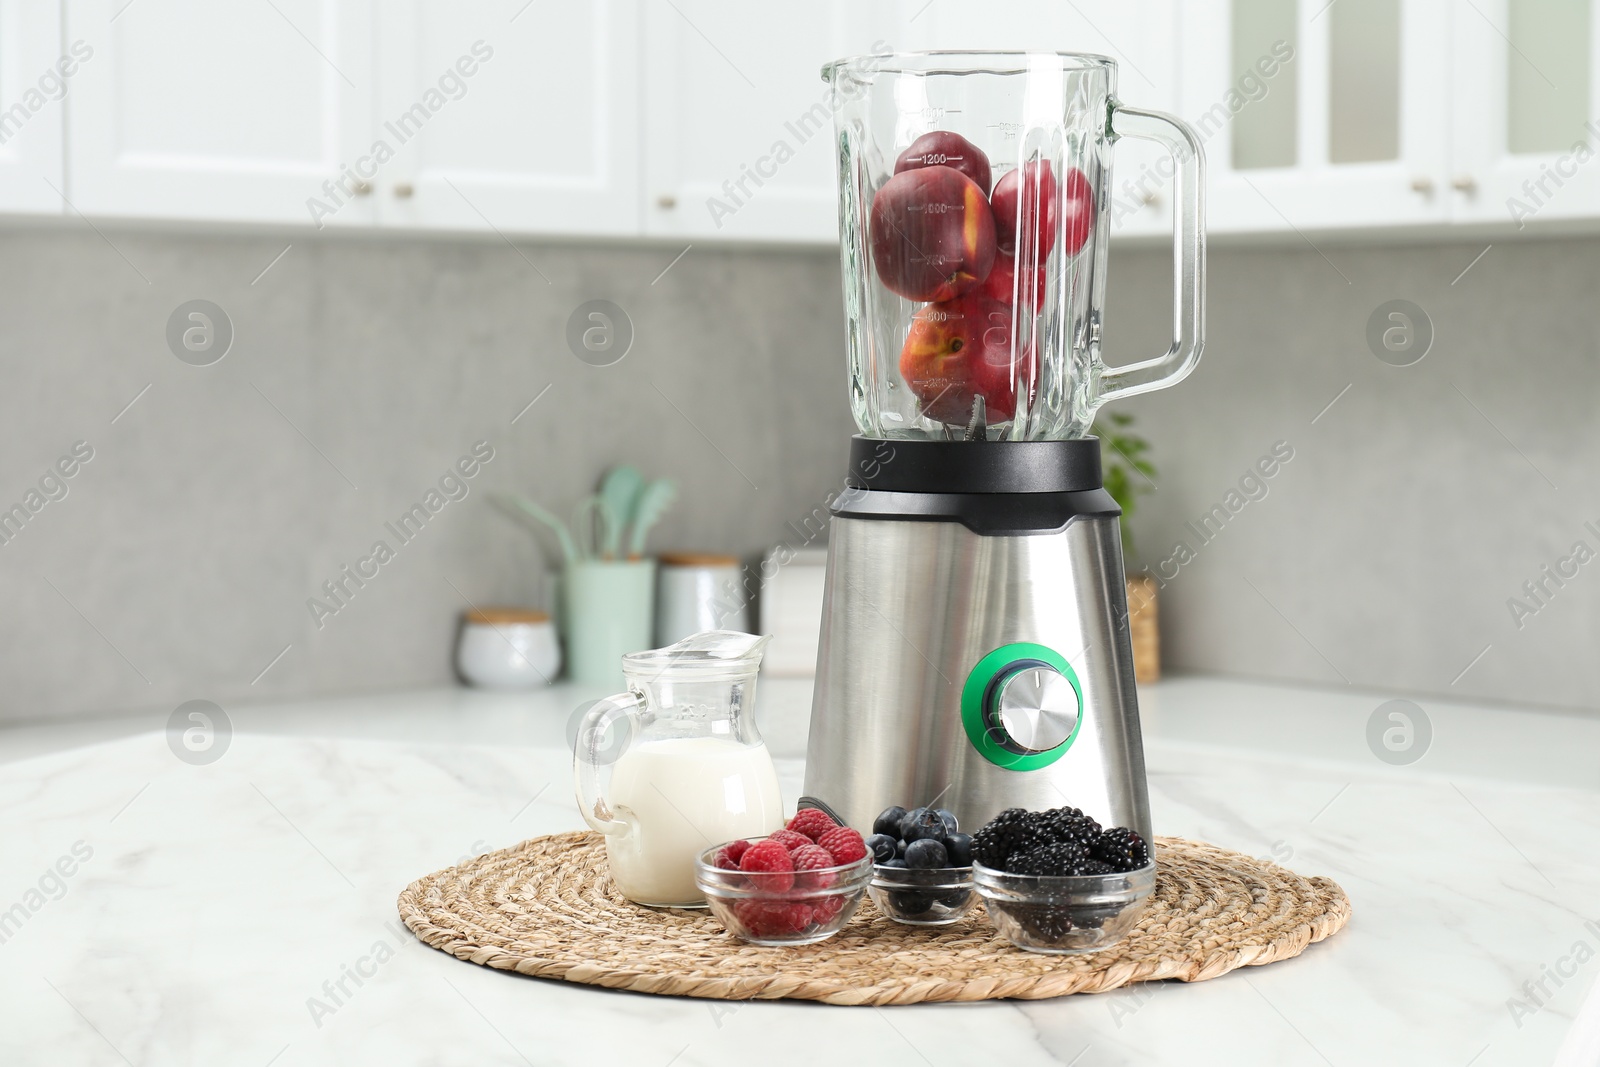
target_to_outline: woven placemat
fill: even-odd
[[[398,896],[398,909],[405,923],[424,943],[464,960],[517,973],[642,992],[726,999],[805,999],[849,1006],[1010,998],[1039,999],[1080,992],[1104,992],[1133,982],[1169,979],[1199,982],[1239,968],[1290,958],[1341,929],[1351,916],[1345,892],[1329,878],[1306,878],[1272,863],[1184,838],[1157,837],[1158,880],[1147,908],[1129,937],[1104,951],[1077,956],[1051,956],[1019,951],[994,930],[980,906],[950,927],[914,927],[898,924],[878,913],[868,898],[839,935],[818,944],[794,948],[762,948],[736,940],[705,910],[649,909],[625,901],[609,879],[602,836],[586,831],[535,838],[416,880]]]

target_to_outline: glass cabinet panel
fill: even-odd
[[[1586,137],[1590,76],[1590,3],[1586,0],[1513,0],[1508,4],[1507,49],[1507,149],[1516,154],[1564,152]]]
[[[1257,62],[1274,54],[1274,45],[1281,40],[1298,51],[1297,0],[1231,0],[1231,60],[1232,82],[1251,101],[1233,117],[1232,166],[1238,170],[1293,166],[1297,160],[1297,99],[1296,72],[1292,66],[1266,86],[1255,69]],[[1245,91],[1253,86],[1263,94],[1257,97]]]
[[[1400,87],[1401,33],[1400,0],[1338,0],[1326,10],[1329,21],[1329,162],[1336,164],[1396,160],[1400,151]]]

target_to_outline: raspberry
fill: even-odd
[[[739,870],[740,860],[749,847],[749,842],[743,839],[739,839],[730,842],[720,848],[713,857],[714,867],[730,870]]]
[[[812,912],[811,921],[820,925],[828,923],[837,917],[842,910],[845,902],[843,897],[837,893],[812,900],[811,905]]]
[[[796,849],[790,856],[797,872],[808,872],[836,866],[835,860],[827,850],[818,845],[809,844]],[[834,873],[796,873],[795,889],[823,889],[832,886],[836,879]]]
[[[794,865],[788,852],[781,843],[769,839],[750,846],[741,859],[739,869],[752,876],[751,881],[755,887],[765,892],[782,893],[790,891],[794,884]]]
[[[780,937],[801,932],[812,921],[813,909],[805,904],[776,900],[747,900],[734,904],[734,915],[749,936],[758,937]]]
[[[801,847],[813,844],[813,840],[805,834],[787,829],[780,829],[768,835],[767,840],[780,843],[787,851],[792,852]]]
[[[819,809],[801,809],[787,824],[788,830],[800,833],[815,841],[838,824],[824,812]]]
[[[833,857],[836,864],[846,864],[855,862],[865,858],[868,854],[861,834],[855,830],[847,827],[837,827],[825,833],[818,839],[817,844],[828,851]]]

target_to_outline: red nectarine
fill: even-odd
[[[879,278],[889,290],[917,301],[947,301],[979,286],[989,274],[995,255],[995,221],[983,191],[965,175],[949,166],[936,165],[902,172],[891,177],[874,196],[869,225],[872,252]]]

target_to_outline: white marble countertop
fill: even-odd
[[[535,834],[578,828],[563,728],[584,694],[563,687],[518,697],[451,690],[228,709],[234,734],[221,759],[199,767],[176,759],[163,732],[167,715],[0,732],[0,1064],[172,1065],[433,1064],[815,1064],[820,1054],[906,1064],[1442,1064],[1600,1064],[1600,836],[1600,719],[1419,700],[1433,727],[1427,755],[1407,767],[1385,764],[1367,747],[1367,719],[1388,696],[1181,678],[1142,694],[1154,820],[1159,832],[1196,837],[1340,880],[1355,904],[1349,928],[1294,960],[1189,986],[1169,983],[1051,1001],[856,1009],[787,1002],[734,1004],[603,991],[476,968],[419,945],[396,920],[395,895],[418,875]],[[809,685],[765,679],[760,714],[791,802],[799,789]]]

